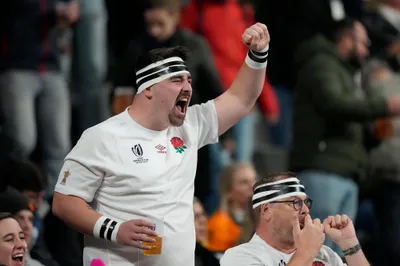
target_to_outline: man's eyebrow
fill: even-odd
[[[183,75],[178,75],[180,74],[176,75],[175,75],[169,78],[170,80],[175,79],[184,79]]]
[[[184,75],[178,74],[179,75],[175,75],[169,78],[169,80],[177,79],[184,80]],[[187,79],[190,80],[192,79],[192,76],[190,75],[188,75]]]

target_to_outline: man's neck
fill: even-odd
[[[159,111],[157,111],[157,109],[152,108],[151,105],[145,105],[139,101],[134,101],[129,108],[128,111],[129,116],[137,123],[143,127],[154,131],[160,131],[164,130],[168,128],[169,124],[162,120],[160,117]]]
[[[284,243],[284,242],[279,240],[279,239],[274,232],[270,232],[273,230],[261,230],[260,228],[256,230],[256,234],[270,246],[279,251],[286,254],[290,254],[294,252],[295,250],[294,244]]]

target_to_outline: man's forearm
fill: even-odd
[[[342,243],[338,244],[341,249],[343,250],[347,264],[349,266],[370,266],[370,265],[362,250],[358,240],[359,239],[355,238],[348,241],[345,242],[347,243]]]
[[[352,255],[346,256],[345,255],[346,262],[348,266],[370,266],[370,265],[362,250],[359,250],[358,252]]]
[[[245,62],[241,68],[228,91],[230,93],[236,98],[238,103],[247,110],[250,110],[254,105],[261,93],[265,81],[266,69],[253,69],[249,67]]]
[[[82,199],[77,197],[64,195],[59,193],[55,192],[52,209],[53,213],[60,219],[66,223],[75,230],[79,232],[84,234],[93,235],[93,230],[97,220],[101,217],[101,215],[89,207],[87,203]]]

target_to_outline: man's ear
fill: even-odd
[[[152,99],[153,97],[153,93],[154,95],[153,91],[153,89],[154,91],[153,86],[150,87],[145,89],[142,93],[144,93],[144,95],[145,95],[147,99]]]
[[[270,204],[265,204],[261,205],[261,212],[260,216],[261,216],[263,220],[267,221],[267,222],[271,220],[272,216],[271,211]]]

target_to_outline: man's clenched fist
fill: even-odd
[[[250,27],[245,30],[242,36],[242,40],[246,45],[248,47],[252,50],[255,51],[261,51],[265,49],[269,43],[270,41],[270,36],[267,28],[265,24],[260,23],[256,23]]]

